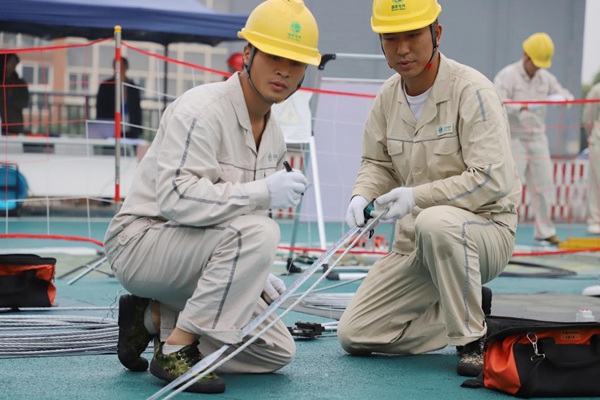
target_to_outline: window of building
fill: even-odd
[[[11,33],[6,33],[6,32],[2,34],[2,43],[3,47],[12,48],[16,48],[17,46],[17,34]]]
[[[69,67],[90,67],[92,64],[92,50],[87,46],[85,47],[77,47],[69,48],[67,52],[67,60]]]
[[[22,78],[30,85],[29,87],[30,91],[41,90],[48,87],[52,82],[51,67],[32,64],[24,64],[22,67]]]
[[[84,73],[69,73],[68,86],[68,92],[73,93],[78,93],[87,94],[89,89],[90,74]]]

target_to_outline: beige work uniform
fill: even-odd
[[[238,74],[225,81],[196,87],[186,92],[166,109],[154,140],[138,167],[133,185],[121,209],[111,222],[105,237],[105,247],[109,261],[123,287],[137,296],[156,299],[161,303],[161,335],[163,341],[169,333],[167,307],[178,312],[177,327],[200,336],[200,350],[205,356],[225,344],[237,344],[243,341],[241,328],[267,307],[260,297],[273,262],[280,235],[278,225],[265,214],[269,204],[269,194],[264,178],[282,168],[286,147],[282,132],[274,120],[269,117],[257,151]],[[219,369],[224,372],[271,372],[289,363],[295,354],[295,344],[285,325],[280,321],[243,352]],[[254,334],[276,317],[270,316]]]
[[[582,121],[588,133],[588,155],[590,170],[589,169],[587,200],[588,214],[587,221],[588,225],[595,224],[600,224],[600,103],[585,103],[583,109]],[[591,88],[586,98],[589,100],[594,99],[600,99],[600,82]]]
[[[534,236],[538,239],[545,239],[557,234],[551,216],[551,207],[554,201],[555,191],[553,180],[553,170],[546,133],[546,107],[541,105],[529,105],[527,109],[521,109],[523,105],[506,105],[511,131],[511,142],[513,155],[522,181],[533,195],[532,202],[534,213]],[[561,86],[556,77],[545,69],[539,69],[531,79],[528,75],[523,65],[524,61],[520,60],[503,68],[495,77],[494,83],[502,101],[538,101],[547,100],[550,95],[561,94],[568,98],[572,95]]]
[[[376,97],[365,126],[362,149],[362,160],[353,194],[373,199],[399,186],[412,187],[416,204],[411,213],[397,221],[393,250],[374,264],[340,320],[338,333],[342,348],[353,354],[380,352],[399,354],[416,354],[442,348],[448,344],[463,345],[483,336],[486,330],[481,303],[481,285],[500,275],[512,254],[517,221],[516,207],[521,186],[510,151],[509,129],[505,111],[491,82],[478,72],[441,55],[439,70],[419,119],[415,120],[402,89],[402,80],[399,74],[387,80]]]

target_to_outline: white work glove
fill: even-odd
[[[373,212],[371,212],[371,216],[376,217],[380,215],[382,220],[400,219],[411,212],[411,211],[415,205],[415,202],[412,188],[404,187],[399,187],[379,197],[375,201],[375,208]]]
[[[300,172],[295,170],[288,172],[285,170],[281,170],[265,178],[270,198],[270,208],[282,208],[295,207],[300,201],[302,195],[305,191],[308,183],[306,177]]]
[[[347,210],[346,219],[348,226],[352,228],[356,225],[360,227],[365,226],[364,210],[369,202],[363,196],[357,195],[352,198]]]
[[[547,101],[558,102],[566,101],[568,99],[563,94],[557,93],[549,96],[548,95]]]
[[[285,292],[286,288],[285,283],[270,272],[265,283],[263,291],[263,298],[269,305],[278,297]]]

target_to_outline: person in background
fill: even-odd
[[[586,130],[588,141],[589,179],[587,194],[587,233],[595,235],[600,235],[600,102],[589,102],[584,104],[582,118],[583,125]],[[586,98],[589,100],[600,100],[600,83],[596,83],[589,91]]]
[[[319,65],[317,22],[301,0],[268,0],[255,7],[238,36],[248,42],[243,51],[244,71],[233,74],[228,80],[197,86],[187,91],[167,107],[149,150],[138,166],[136,176],[121,209],[110,223],[104,240],[107,257],[118,280],[131,294],[120,297],[118,353],[120,362],[131,370],[145,371],[149,364],[141,355],[152,338],[156,339],[154,356],[150,364],[151,374],[171,383],[207,355],[229,343],[231,351],[276,319],[272,314],[254,331],[244,338],[242,328],[267,308],[285,289],[284,282],[270,273],[280,238],[279,225],[268,216],[269,209],[296,207],[308,182],[300,171],[286,171],[283,167],[287,149],[282,131],[271,113],[271,106],[286,99],[299,89],[308,65]],[[256,341],[218,369],[218,373],[270,373],[287,365],[295,356],[295,343],[285,324],[280,320]],[[219,393],[225,391],[225,381],[212,372],[186,389],[203,393]]]
[[[510,133],[506,112],[492,83],[478,71],[447,58],[438,50],[442,39],[442,25],[437,21],[442,9],[436,0],[374,0],[371,21],[372,30],[379,35],[380,44],[388,64],[396,73],[382,85],[370,111],[364,128],[361,163],[347,213],[348,226],[365,226],[363,211],[371,199],[375,199],[374,210],[370,216],[388,220],[397,220],[392,251],[373,264],[339,321],[338,335],[342,348],[352,355],[366,356],[372,353],[413,354],[425,353],[452,345],[460,349],[457,374],[476,377],[482,370],[484,337],[486,333],[485,316],[491,309],[491,291],[481,286],[501,274],[513,253],[517,223],[517,205],[520,195],[521,185],[510,150]]]
[[[3,135],[23,133],[25,131],[24,126],[23,109],[29,106],[29,92],[27,82],[18,75],[16,68],[20,61],[18,55],[14,53],[8,53],[6,54],[0,54],[0,109],[1,131]]]
[[[237,72],[241,72],[243,69],[243,54],[238,52],[235,52],[230,55],[226,61],[228,71],[231,75]],[[223,76],[223,81],[226,81],[229,77],[230,76]]]
[[[551,210],[555,193],[553,179],[553,171],[545,125],[546,109],[544,105],[522,105],[506,105],[511,131],[511,142],[512,150],[522,181],[533,195],[532,202],[534,217],[534,238],[542,245],[558,245],[560,241],[556,234],[556,230],[551,217]],[[562,87],[555,76],[546,69],[551,68],[554,51],[554,45],[549,35],[545,33],[534,33],[523,42],[523,55],[521,59],[503,68],[495,77],[494,82],[502,101],[559,101],[572,100],[573,96],[568,90]]]
[[[241,72],[243,68],[243,54],[238,52],[231,54],[229,58],[227,60],[228,69],[230,73]]]
[[[121,79],[124,84],[122,92],[122,119],[125,124],[124,129],[123,136],[130,139],[136,139],[141,137],[143,131],[139,127],[142,123],[141,98],[140,91],[133,80],[129,79],[126,75],[129,65],[128,60],[124,57],[121,58]],[[96,102],[96,119],[101,120],[114,120],[115,112],[115,74],[112,77],[103,81],[99,86]],[[113,61],[113,70],[116,65],[116,61]]]

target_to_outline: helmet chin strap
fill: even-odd
[[[270,104],[276,104],[281,103],[286,100],[294,94],[301,86],[306,75],[303,76],[296,89],[291,93],[284,99],[280,101],[277,101],[269,99],[260,93],[253,83],[250,71],[253,60],[256,53],[256,47],[252,46],[251,47],[249,61],[248,65],[243,64],[243,69],[248,77],[248,81],[250,85],[253,90],[265,103]]]
[[[424,68],[424,70],[428,70],[431,68],[433,60],[438,49],[437,40],[434,24],[433,22],[430,26],[431,36],[432,36],[433,48],[432,54],[428,62]]]

